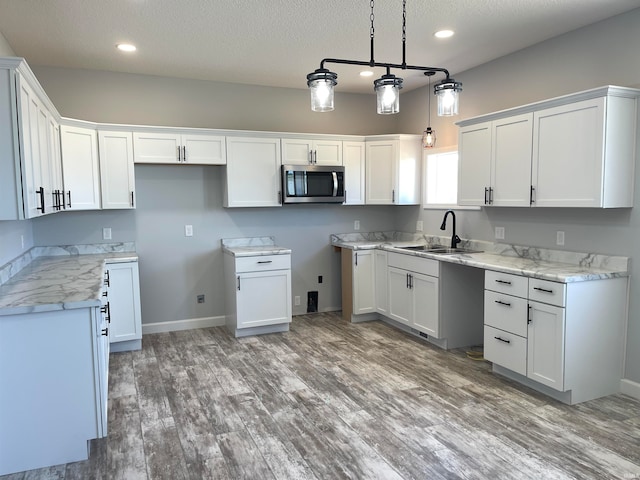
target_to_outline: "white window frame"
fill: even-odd
[[[448,204],[442,204],[428,203],[427,199],[428,192],[427,187],[429,178],[428,177],[428,157],[432,155],[438,155],[456,152],[458,151],[458,145],[454,145],[450,146],[437,148],[423,149],[422,168],[422,208],[426,210],[446,210],[450,209],[463,210],[480,210],[480,207],[474,206],[461,206],[456,203]],[[458,180],[458,175],[456,175],[456,183]],[[459,159],[458,161],[458,168],[459,166]]]

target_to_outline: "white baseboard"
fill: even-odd
[[[219,326],[224,326],[226,323],[226,316],[217,316],[215,317],[207,317],[179,320],[166,322],[148,323],[142,325],[142,334],[147,334],[186,330]]]
[[[620,389],[621,393],[625,394],[640,400],[640,383],[636,382],[626,379],[622,379],[621,382]]]

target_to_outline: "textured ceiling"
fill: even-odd
[[[306,88],[306,74],[317,68],[323,57],[346,58],[365,61],[369,59],[369,0],[0,0],[0,30],[17,55],[25,57],[29,64],[115,71],[261,85]],[[640,7],[640,0],[407,0],[407,64],[444,67],[454,74],[544,40],[618,14]],[[376,62],[401,63],[401,0],[377,0],[375,8]],[[329,65],[339,76],[339,90],[354,92],[370,92],[373,80],[358,77],[359,67]],[[426,79],[418,72],[394,72],[405,79],[405,90],[424,85]],[[138,51],[133,54],[122,54],[113,47],[122,42],[136,43]],[[454,38],[439,40],[433,37],[433,32],[446,27],[456,30]]]

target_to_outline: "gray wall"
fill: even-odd
[[[457,145],[457,127],[452,123],[461,119],[608,84],[640,88],[640,62],[637,57],[640,40],[640,8],[630,12],[547,41],[455,76],[464,83],[461,98],[461,114],[454,119],[432,118],[432,126],[437,130],[438,146]],[[640,261],[640,168],[636,167],[635,208],[618,210],[574,209],[488,208],[477,211],[458,211],[458,230],[461,236],[494,241],[494,226],[505,227],[507,243],[628,256],[633,258],[626,363],[626,377],[640,383]],[[404,132],[417,133],[427,125],[427,111],[419,107],[426,103],[426,88],[403,94],[399,129]],[[415,231],[415,220],[422,219],[426,232],[438,234],[443,212],[431,210],[405,211],[396,225],[397,229]],[[555,246],[556,230],[565,231],[565,247]]]

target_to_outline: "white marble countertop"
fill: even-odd
[[[292,249],[276,246],[274,237],[251,237],[247,238],[223,239],[221,241],[223,252],[227,253],[236,257],[260,256],[273,255],[290,255]]]
[[[133,252],[107,252],[94,254],[43,256],[35,258],[10,279],[0,286],[0,316],[100,306],[104,274],[106,264],[138,261],[138,255]]]
[[[421,251],[408,250],[401,248],[422,245],[449,245],[446,237],[431,237],[415,234],[405,234],[393,232],[379,232],[371,234],[331,235],[331,244],[338,247],[356,250],[379,249],[473,267],[553,281],[565,283],[604,279],[629,276],[629,258],[562,251],[556,251],[511,245],[465,240],[459,246],[483,251],[479,253],[438,254]]]

